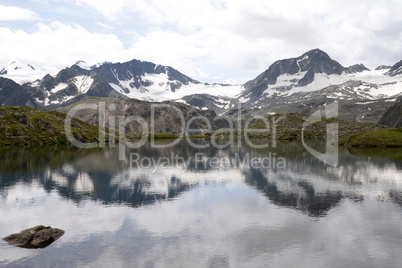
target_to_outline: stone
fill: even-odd
[[[61,229],[53,228],[49,226],[48,227],[40,225],[21,231],[20,233],[12,234],[2,239],[10,245],[12,245],[23,248],[45,248],[64,235],[65,232]]]

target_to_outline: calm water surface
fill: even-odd
[[[94,150],[83,150],[54,147],[23,149],[0,149],[0,237],[40,224],[65,229],[65,235],[45,249],[30,250],[9,246],[4,241],[0,241],[0,267],[395,267],[401,267],[402,259],[402,158],[399,150],[378,152],[359,150],[352,153],[341,148],[339,167],[329,167],[309,155],[299,143],[278,144],[277,149],[255,150],[247,147],[219,149],[211,148],[195,149],[184,142],[170,148],[153,149],[148,144],[137,150],[126,150],[126,161],[118,161],[118,151],[114,149]],[[397,156],[393,158],[379,158],[378,155]],[[262,159],[263,163],[256,164],[255,159]]]

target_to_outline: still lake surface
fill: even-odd
[[[397,267],[401,267],[402,259],[402,160],[400,149],[365,150],[357,149],[351,153],[346,149],[340,149],[339,165],[335,167],[328,166],[311,156],[300,143],[279,143],[276,148],[254,149],[245,146],[220,149],[213,148],[195,149],[183,141],[171,148],[152,148],[148,143],[139,149],[126,149],[126,161],[120,161],[118,149],[81,150],[63,147],[47,147],[24,149],[8,148],[0,150],[0,237],[42,224],[65,230],[65,235],[45,249],[23,249],[7,245],[4,241],[0,241],[0,267]],[[398,156],[393,158],[380,158],[379,155]]]

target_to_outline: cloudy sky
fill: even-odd
[[[36,0],[16,1],[12,0],[0,0],[0,69],[15,60],[33,65],[37,68],[53,72],[71,65],[80,59],[92,64],[104,61],[121,62],[137,59],[171,66],[191,77],[204,82],[244,82],[253,78],[266,69],[276,60],[298,56],[312,48],[320,48],[344,66],[361,63],[372,69],[382,64],[392,65],[402,59],[402,2],[395,0],[349,0],[327,1],[318,0],[304,1],[291,0],[285,1],[250,0],[199,0],[195,1],[181,0]]]

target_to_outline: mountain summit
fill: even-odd
[[[377,122],[383,113],[395,103],[396,99],[401,96],[402,60],[391,67],[381,66],[374,70],[369,70],[362,64],[356,64],[346,68],[319,49],[313,49],[297,57],[275,61],[267,70],[243,85],[209,84],[196,81],[171,67],[134,59],[128,62],[118,63],[104,62],[90,67],[82,60],[54,75],[48,74],[18,87],[9,81],[3,79],[0,89],[0,105],[30,105],[45,109],[53,109],[75,103],[85,97],[111,97],[134,98],[147,101],[160,102],[170,100],[186,103],[201,110],[213,110],[220,115],[237,115],[238,103],[242,103],[242,112],[258,115],[295,112],[309,113],[326,103],[337,101],[341,110],[340,117],[350,120]],[[8,78],[8,73],[12,71],[19,72],[25,69],[13,62],[14,67],[8,67],[2,70],[2,76]],[[35,71],[31,65],[25,65],[28,71]]]
[[[74,101],[86,96],[109,97],[120,97],[121,95],[114,90],[105,80],[96,73],[82,68],[75,64],[70,67],[62,70],[55,76],[50,75],[48,74],[41,79],[31,83],[27,83],[23,85],[24,89],[32,95],[40,106],[47,106],[64,104],[69,101]]]
[[[14,61],[5,67],[0,70],[0,75],[7,78],[11,79],[16,82],[20,84],[38,79],[44,75],[43,71],[36,69],[33,65],[16,61]]]
[[[391,67],[389,71],[386,74],[386,75],[391,76],[401,75],[402,73],[402,60],[400,61]]]
[[[242,95],[247,95],[252,98],[257,98],[271,85],[277,84],[279,76],[287,76],[290,83],[280,83],[283,84],[287,84],[280,90],[288,90],[294,87],[303,87],[313,82],[316,74],[325,74],[330,75],[335,74],[339,75],[346,70],[343,66],[336,61],[331,59],[327,53],[319,49],[313,49],[296,58],[285,59],[276,61],[264,72],[254,79],[249,81],[244,85],[245,91]]]
[[[32,71],[36,70],[33,66],[29,64],[25,64],[15,61],[14,60],[11,64],[1,70],[0,71],[0,75],[12,74],[18,72],[24,71],[24,72],[28,71]]]
[[[159,65],[153,63],[134,59],[128,62],[122,63],[105,63],[92,70],[101,76],[116,90],[121,93],[134,98],[139,93],[147,92],[149,87],[163,88],[163,90],[168,90],[174,92],[184,85],[188,85],[189,83],[198,84],[199,82],[181,73],[172,67]]]

